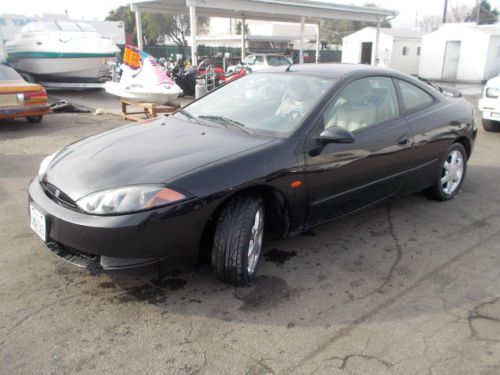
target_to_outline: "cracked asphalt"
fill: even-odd
[[[136,271],[91,276],[88,272],[63,263],[48,252],[28,227],[26,190],[29,180],[35,173],[42,158],[62,146],[89,134],[119,126],[124,123],[119,117],[85,114],[55,114],[45,117],[43,124],[29,124],[22,121],[3,122],[0,127],[0,288],[0,374],[7,374],[445,374],[500,374],[500,134],[480,132],[461,193],[452,202],[436,203],[419,194],[399,199],[319,227],[304,235],[280,241],[267,240],[259,277],[250,287],[234,288],[215,281],[208,267],[186,271],[163,272],[154,267]]]

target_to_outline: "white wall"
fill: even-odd
[[[440,80],[442,79],[443,66],[447,41],[461,41],[461,47],[457,75],[457,80],[462,81],[481,81],[485,79],[485,69],[489,46],[489,34],[474,29],[470,27],[457,25],[448,24],[443,26],[438,30],[423,37],[422,46],[422,53],[420,61],[419,75],[427,79]]]
[[[300,36],[300,23],[276,22],[256,20],[246,20],[251,35],[280,36],[291,36],[296,37]],[[230,35],[230,30],[231,20],[227,18],[210,17],[209,22],[209,35]],[[312,24],[305,24],[304,35],[305,33],[305,41],[316,38],[316,26]],[[234,24],[241,20],[233,19]],[[299,48],[297,44],[295,48]]]
[[[483,80],[487,80],[491,78],[500,74],[500,36],[491,36],[490,39],[489,49],[483,77]]]
[[[420,39],[400,38],[395,37],[392,52],[390,67],[408,74],[418,74],[419,68],[420,56],[417,55],[417,49],[421,46],[422,42]],[[408,47],[410,52],[404,57],[402,53],[403,47]]]
[[[342,55],[342,63],[352,63],[359,64],[361,61],[361,44],[364,42],[373,42],[372,57],[372,64],[375,64],[375,55],[376,29],[372,28],[366,28],[361,30],[343,38]],[[379,59],[383,64],[384,56],[391,56],[393,45],[393,38],[390,36],[381,32],[379,39]]]

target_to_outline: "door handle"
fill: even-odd
[[[406,134],[398,139],[397,144],[401,146],[405,146],[410,144],[410,140],[408,136]]]

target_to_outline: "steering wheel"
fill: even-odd
[[[282,117],[286,119],[293,120],[297,120],[302,118],[303,116],[303,115],[302,111],[298,110],[291,110],[291,111],[284,113],[281,114]]]

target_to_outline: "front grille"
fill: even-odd
[[[70,197],[55,186],[47,182],[41,182],[41,184],[47,196],[59,204],[76,209],[77,207],[76,202],[73,201]]]

